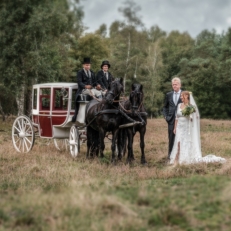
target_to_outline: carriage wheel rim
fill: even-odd
[[[78,153],[79,144],[79,140],[78,131],[76,127],[74,126],[72,126],[70,130],[69,141],[70,148],[70,152],[72,156],[73,157],[77,157]]]
[[[17,151],[21,153],[25,153],[29,152],[32,148],[34,144],[34,139],[35,137],[33,128],[32,124],[30,120],[27,116],[18,116],[20,117],[16,118],[13,124],[12,129],[12,139],[13,145],[16,150]]]

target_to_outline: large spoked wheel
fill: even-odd
[[[29,152],[32,148],[34,144],[35,136],[32,123],[30,119],[26,116],[23,115],[16,118],[13,124],[12,129],[12,140],[14,147],[18,152],[25,153]]]
[[[58,149],[60,151],[67,151],[68,149],[68,139],[54,139],[54,144],[57,150]]]
[[[80,149],[80,145],[79,134],[78,129],[73,125],[70,130],[69,141],[70,148],[70,152],[72,156],[73,157],[77,157],[78,154]]]

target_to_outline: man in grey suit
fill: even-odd
[[[182,103],[180,96],[181,92],[181,80],[177,77],[176,77],[172,79],[172,85],[173,91],[167,93],[165,98],[163,110],[163,114],[165,119],[168,124],[168,135],[169,141],[168,156],[168,160],[170,159],[170,155],[173,147],[175,138],[175,134],[173,133],[175,120],[176,115],[177,107],[179,103]]]

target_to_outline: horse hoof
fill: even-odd
[[[117,160],[118,158],[118,161],[122,161],[122,156],[118,156]]]
[[[130,165],[131,164],[133,163],[133,159],[131,158],[130,158],[126,160],[126,163]]]
[[[111,164],[115,165],[116,164],[116,160],[114,159],[112,159],[111,162]]]
[[[147,164],[147,162],[145,161],[141,161],[141,164],[144,166],[148,165]]]

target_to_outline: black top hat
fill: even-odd
[[[101,69],[104,65],[108,65],[108,68],[110,68],[110,64],[109,61],[106,60],[102,62],[101,67]]]
[[[90,63],[90,58],[84,58],[82,65],[83,64],[90,64],[91,62]]]

